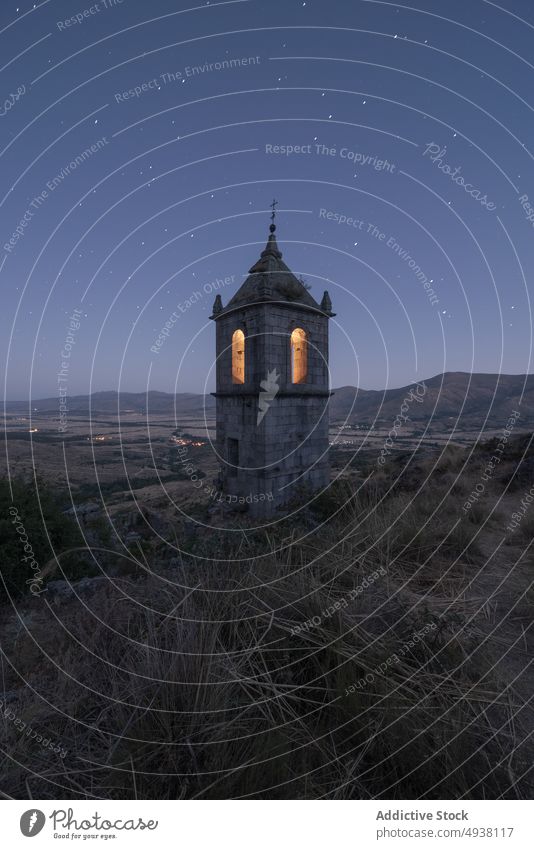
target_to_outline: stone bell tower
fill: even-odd
[[[276,240],[274,203],[268,243],[245,281],[225,307],[217,294],[211,318],[216,322],[216,443],[221,465],[220,485],[227,504],[248,505],[252,516],[275,516],[285,509],[289,502],[304,503],[308,496],[329,484],[329,449],[328,404],[329,399],[328,340],[329,318],[334,315],[328,292],[318,304],[301,280],[297,279],[283,261]]]

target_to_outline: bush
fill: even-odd
[[[58,500],[52,496],[50,489],[39,480],[36,485],[11,480],[11,491],[8,479],[0,479],[0,570],[3,580],[0,584],[0,602],[4,603],[9,597],[16,598],[29,591],[29,583],[54,556],[84,545],[82,536],[75,522],[62,513]],[[72,578],[84,575],[83,557],[76,553],[61,559],[61,564],[67,576]]]

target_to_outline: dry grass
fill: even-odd
[[[285,521],[269,534],[247,530],[231,535],[199,532],[173,566],[157,546],[145,555],[151,570],[131,561],[130,575],[111,570],[109,579],[75,597],[24,600],[4,626],[4,677],[12,711],[67,749],[64,761],[5,723],[8,756],[0,774],[5,794],[17,798],[337,798],[519,798],[531,796],[530,683],[526,676],[531,603],[528,565],[510,545],[493,558],[489,544],[496,525],[486,501],[476,521],[461,515],[462,496],[450,490],[461,456],[448,456],[420,497],[402,487],[391,493],[378,481],[357,493],[340,484],[296,525]],[[414,633],[427,629],[426,635],[410,647]]]

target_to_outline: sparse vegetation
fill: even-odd
[[[399,459],[366,482],[357,476],[337,482],[296,520],[288,518],[268,530],[251,530],[246,517],[234,516],[232,535],[216,530],[217,521],[198,508],[201,523],[212,522],[210,530],[178,518],[175,523],[177,552],[153,537],[110,558],[107,576],[75,594],[20,600],[24,626],[5,608],[4,646],[13,663],[3,669],[15,711],[39,724],[69,752],[61,765],[11,728],[7,730],[8,757],[2,776],[14,797],[57,798],[264,798],[529,798],[532,760],[528,631],[533,602],[529,562],[524,558],[531,522],[507,537],[496,553],[495,539],[502,538],[502,505],[489,485],[472,516],[462,514],[462,506],[485,464],[485,447],[477,450],[466,466],[467,452],[451,448],[443,456],[412,461],[404,471]],[[529,441],[515,458],[516,443],[498,470],[505,478],[519,460],[529,463]]]
[[[64,515],[61,508],[63,500],[53,496],[49,488],[41,480],[36,487],[14,479],[11,484],[6,480],[0,480],[0,560],[1,564],[0,603],[6,603],[10,596],[16,599],[29,592],[29,582],[35,575],[36,569],[46,577],[47,567],[50,561],[55,561],[56,556],[61,558],[61,564],[66,576],[74,580],[87,573],[87,558],[82,557],[79,549],[84,545],[83,538],[75,522]],[[12,515],[10,509],[17,510]]]

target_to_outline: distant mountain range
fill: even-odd
[[[215,400],[212,396],[190,393],[179,393],[175,395],[166,392],[152,391],[145,393],[137,393],[110,391],[103,391],[88,395],[68,396],[67,403],[69,413],[76,415],[112,414],[132,412],[141,414],[146,412],[147,406],[151,413],[174,415],[175,409],[177,414],[188,415],[203,415],[204,407],[210,412],[215,412]],[[58,397],[32,400],[32,409],[42,413],[58,413]],[[28,411],[28,402],[6,402],[6,409],[8,413]]]
[[[459,417],[463,426],[480,428],[487,419],[488,426],[503,428],[514,410],[522,413],[515,426],[519,428],[534,428],[534,375],[514,375],[455,372],[447,372],[421,382],[418,393],[413,393],[422,401],[408,400],[410,421],[426,422],[430,419],[441,424],[451,423]],[[376,419],[381,422],[394,420],[416,383],[405,387],[383,391],[363,390],[348,386],[337,389],[330,403],[330,417],[333,422],[347,418],[349,423],[371,423]]]
[[[521,412],[516,428],[534,428],[534,375],[514,375],[455,372],[447,372],[421,382],[417,397],[422,400],[408,400],[410,421],[426,422],[430,418],[441,424],[449,423],[461,416],[462,426],[480,428],[484,422],[493,427],[504,427],[514,409]],[[163,392],[136,393],[109,391],[67,398],[70,415],[112,414],[132,412],[142,414],[150,413],[183,416],[213,415],[215,411],[215,399],[210,395],[187,393],[172,394]],[[415,383],[405,387],[381,391],[358,389],[352,385],[335,389],[330,404],[330,417],[333,422],[346,421],[351,424],[393,421],[400,411],[404,400],[408,399]],[[58,398],[33,400],[32,407],[42,413],[58,413]],[[28,407],[24,402],[7,402],[6,407],[8,413],[27,411]]]

